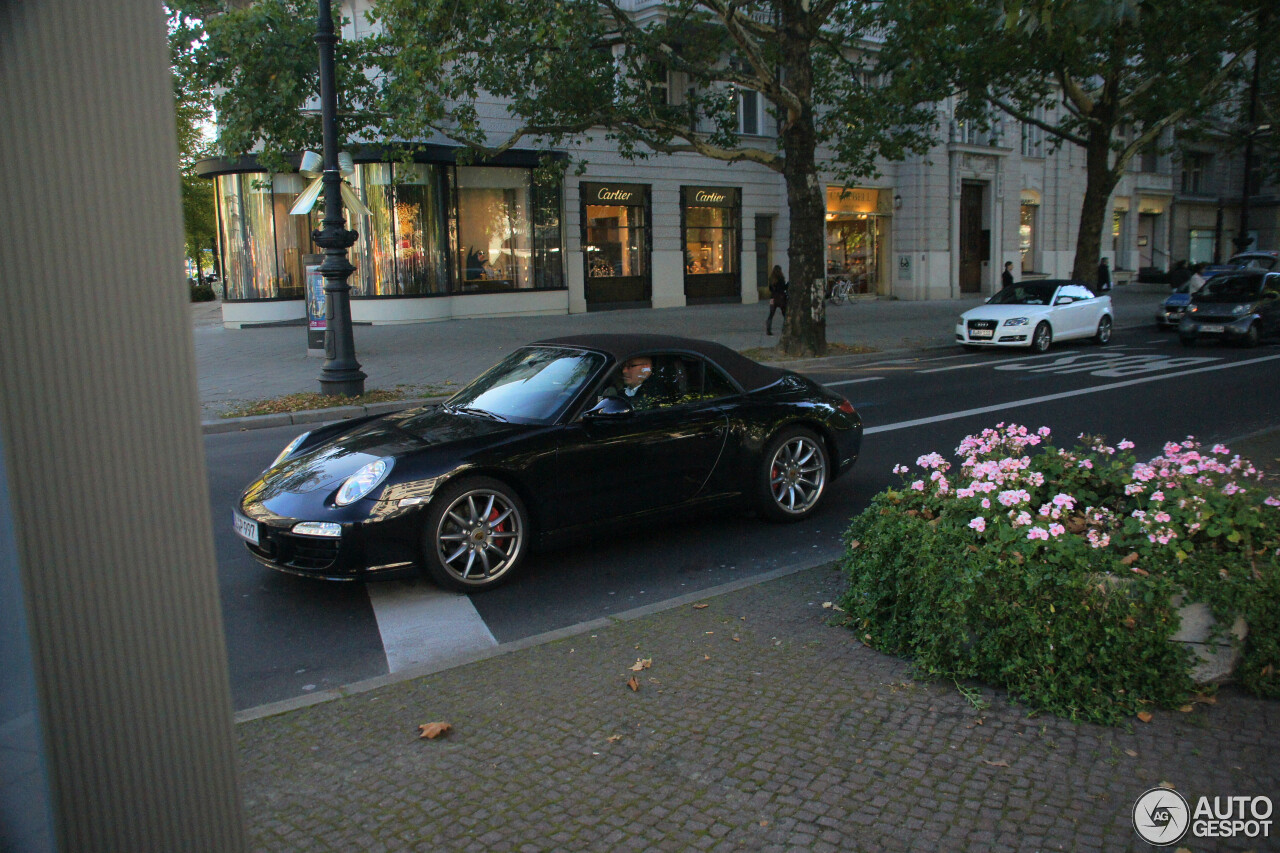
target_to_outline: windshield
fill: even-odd
[[[1255,275],[1223,275],[1211,278],[1193,298],[1198,302],[1232,303],[1251,302],[1259,298],[1262,281],[1260,277]]]
[[[1276,268],[1278,257],[1266,255],[1238,255],[1231,258],[1229,263],[1235,264],[1244,269],[1256,269],[1271,270]]]
[[[998,292],[989,300],[989,304],[1020,305],[1049,305],[1058,285],[1043,283],[1024,283],[1005,288]]]
[[[482,417],[521,422],[550,422],[556,419],[576,395],[603,367],[606,359],[602,354],[554,347],[527,347],[516,351],[465,387],[446,402],[446,409]]]

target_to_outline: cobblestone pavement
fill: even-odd
[[[803,850],[808,851],[953,850],[1149,850],[1129,824],[1133,801],[1149,787],[1166,782],[1193,796],[1280,794],[1280,706],[1228,688],[1189,713],[1158,711],[1151,722],[1106,728],[1029,714],[999,692],[968,684],[972,702],[952,682],[918,682],[904,661],[869,650],[846,628],[830,624],[843,577],[830,565],[667,610],[619,620],[593,631],[239,725],[242,791],[255,850],[269,851]],[[1263,850],[1268,841],[1240,839],[1187,849]],[[453,730],[434,741],[418,738],[418,725],[446,721]],[[638,659],[651,661],[650,668],[632,671]]]

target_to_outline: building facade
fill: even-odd
[[[348,180],[372,213],[348,224],[361,234],[351,254],[352,317],[357,323],[388,323],[754,301],[767,295],[766,277],[775,263],[787,274],[788,214],[783,176],[750,162],[726,163],[686,153],[629,161],[599,135],[574,149],[587,168],[552,183],[539,181],[536,151],[512,151],[492,162],[459,165],[448,144],[432,145],[409,166],[396,161],[394,144],[353,151],[356,169]],[[847,187],[826,175],[825,260],[829,285],[848,279],[858,295],[907,299],[955,299],[995,292],[1004,262],[1012,262],[1020,278],[1070,277],[1085,179],[1084,153],[1074,146],[1053,147],[1040,129],[1003,116],[982,129],[953,121],[934,150],[902,162],[881,164],[880,177]],[[288,215],[305,182],[298,174],[268,174],[249,156],[236,161],[206,160],[200,171],[215,182],[224,291],[223,318],[228,326],[304,320],[308,315],[308,295],[319,289],[319,252],[309,239],[320,218]],[[1155,153],[1135,158],[1112,198],[1111,236],[1101,244],[1120,282],[1203,251],[1206,198],[1188,192],[1185,165],[1181,185],[1175,187],[1173,157]],[[744,143],[773,146],[777,129],[758,96],[739,94],[739,129]],[[368,0],[344,3],[344,17],[359,23]],[[484,112],[496,128],[506,117],[496,102]],[[1219,220],[1220,198],[1207,199]],[[347,39],[364,35],[350,23]]]

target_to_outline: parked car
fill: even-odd
[[[1179,340],[1186,346],[1193,346],[1201,340],[1216,339],[1231,341],[1247,346],[1256,346],[1262,338],[1275,336],[1280,330],[1280,272],[1268,272],[1261,269],[1244,269],[1218,275],[1211,279],[1196,293],[1191,295],[1191,301],[1178,326]]]
[[[790,522],[806,518],[820,506],[833,479],[848,471],[858,457],[863,429],[857,412],[847,399],[796,373],[760,364],[716,343],[653,335],[588,335],[545,340],[520,348],[443,403],[326,426],[295,438],[244,492],[233,514],[234,527],[254,557],[273,569],[324,579],[353,580],[424,570],[440,586],[461,591],[485,590],[510,578],[535,542],[588,533],[624,519],[650,519],[705,506],[750,506],[769,521]],[[635,398],[620,392],[621,365],[638,366],[647,358],[652,372]]]
[[[1178,286],[1163,302],[1155,317],[1157,326],[1163,329],[1176,329],[1179,324],[1184,313],[1191,302],[1192,292],[1192,286],[1190,280]]]
[[[955,328],[956,342],[968,347],[995,346],[1029,348],[1038,354],[1047,351],[1054,340],[1093,338],[1098,344],[1105,344],[1110,340],[1114,321],[1110,295],[1096,295],[1088,286],[1075,280],[1048,280],[1019,282],[998,292],[987,300],[985,305],[964,312]]]

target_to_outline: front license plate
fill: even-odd
[[[994,330],[977,329],[969,331],[970,338],[993,338]]]
[[[1200,331],[1206,333],[1223,333],[1225,328],[1224,325],[1216,324],[1205,324],[1200,326]]]
[[[259,539],[258,526],[257,522],[243,516],[237,512],[233,511],[233,523],[236,533],[249,542],[255,545],[259,545]]]

